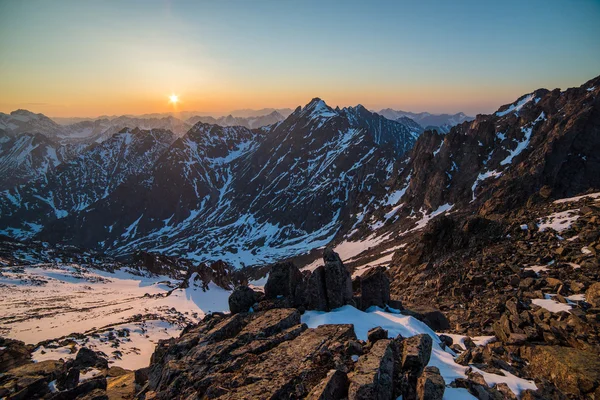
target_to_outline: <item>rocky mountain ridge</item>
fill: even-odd
[[[333,110],[318,98],[303,108],[299,108],[284,121],[256,131],[241,127],[223,127],[199,123],[152,162],[146,179],[129,179],[127,184],[110,191],[85,212],[72,213],[49,224],[43,234],[46,239],[57,240],[61,234],[74,238],[73,244],[118,253],[130,252],[142,248],[183,255],[184,250],[188,257],[230,258],[247,265],[265,260],[276,260],[282,253],[294,254],[327,243],[329,238],[336,233],[353,207],[353,196],[387,178],[394,163],[412,146],[419,133],[412,131],[404,125],[371,113],[361,106]],[[297,214],[284,213],[285,209],[292,210]],[[318,213],[308,212],[320,208]]]

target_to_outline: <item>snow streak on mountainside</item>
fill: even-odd
[[[58,220],[48,226],[40,237],[54,241],[65,241],[118,254],[124,254],[142,248],[199,259],[224,259],[237,265],[269,262],[302,253],[328,243],[345,226],[356,205],[356,198],[372,191],[374,186],[389,177],[398,158],[412,147],[416,135],[404,125],[371,113],[361,106],[334,110],[319,99],[315,99],[303,108],[299,108],[284,121],[257,131],[241,127],[223,127],[199,123],[184,136],[176,141],[154,164],[147,179],[128,182],[84,211]]]

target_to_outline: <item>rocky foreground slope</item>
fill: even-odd
[[[400,291],[393,269],[373,268],[354,280],[336,252],[326,248],[321,265],[312,271],[300,271],[292,262],[273,264],[263,292],[240,284],[229,296],[229,314],[210,313],[198,323],[187,326],[179,337],[160,341],[154,351],[149,366],[133,371],[109,366],[105,355],[81,348],[74,359],[30,363],[31,348],[13,340],[3,340],[0,352],[4,373],[0,378],[1,392],[8,398],[154,399],[193,398],[246,399],[258,398],[363,399],[455,399],[539,399],[596,398],[600,393],[600,366],[597,349],[599,328],[598,309],[600,299],[596,253],[582,259],[575,253],[568,262],[579,261],[581,271],[561,281],[545,274],[553,267],[516,269],[504,280],[501,268],[487,278],[472,272],[457,277],[457,283],[444,282],[444,288],[437,287],[428,279],[412,275],[412,283]],[[548,304],[535,302],[538,292],[557,290],[557,301],[545,299],[569,309],[550,309]],[[578,236],[589,235],[588,223],[596,224],[595,215],[582,217]],[[594,196],[557,204],[576,204],[585,209],[595,207]],[[483,308],[475,310],[478,295],[488,300],[501,295],[490,310]],[[475,336],[489,325],[494,336]],[[424,307],[412,302],[425,298],[435,300]],[[448,224],[441,218],[428,233]],[[449,307],[444,296],[454,296],[455,308]],[[532,233],[519,226],[527,237],[522,243],[532,240]],[[466,331],[473,337],[447,333]],[[582,297],[569,296],[570,291],[583,293]],[[427,274],[430,269],[420,264],[421,273]],[[425,235],[421,242],[425,246],[429,236]],[[114,330],[115,336],[128,333]],[[155,258],[155,266],[165,265]],[[410,257],[412,246],[403,257]],[[442,313],[431,305],[440,305]],[[443,291],[432,296],[431,290]],[[459,296],[470,296],[471,302]]]

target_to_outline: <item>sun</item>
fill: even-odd
[[[179,96],[174,94],[173,94],[169,96],[170,103],[171,103],[175,104],[179,102]]]

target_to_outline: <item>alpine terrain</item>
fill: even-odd
[[[110,117],[59,124],[46,116],[22,110],[0,115],[0,398],[12,399],[546,399],[600,399],[600,80],[599,76],[576,88],[532,91],[493,112],[476,116],[420,114],[385,109],[374,113],[361,105],[335,109],[318,97],[288,113],[271,110],[216,118],[199,115],[183,120],[172,116]]]

